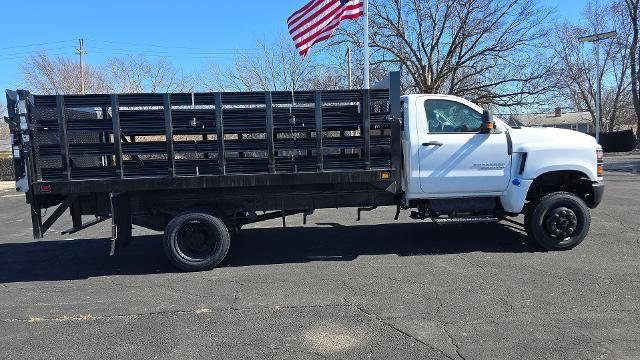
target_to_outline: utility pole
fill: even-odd
[[[86,94],[85,81],[84,57],[85,54],[84,45],[83,39],[79,39],[79,46],[77,54],[80,56],[80,66],[81,88],[81,94]]]
[[[589,42],[593,43],[595,48],[596,66],[596,76],[595,113],[595,134],[596,140],[599,144],[600,137],[601,113],[601,88],[600,65],[600,56],[599,45],[600,41],[607,39],[614,38],[617,36],[616,31],[586,36],[578,38],[578,41],[582,43]]]
[[[352,89],[353,85],[352,78],[352,71],[351,54],[351,50],[349,46],[346,53],[347,65],[348,87],[350,89]]]

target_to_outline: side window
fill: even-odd
[[[481,129],[482,123],[482,114],[471,108],[463,104],[454,101],[446,100],[427,100],[425,103],[429,133],[462,133],[477,132]]]

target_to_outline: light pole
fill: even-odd
[[[353,86],[352,77],[352,73],[351,54],[351,50],[349,46],[347,49],[346,55],[347,63],[347,68],[348,86],[349,90],[351,90]]]
[[[364,61],[364,89],[370,89],[370,61],[369,56],[370,58],[369,41],[369,0],[364,0],[364,18],[365,16],[364,23]]]
[[[577,38],[579,42],[584,43],[588,42],[593,43],[595,48],[596,54],[596,83],[595,106],[595,136],[598,143],[600,139],[601,110],[601,90],[600,67],[599,45],[600,41],[607,39],[614,38],[617,36],[617,32],[613,31],[611,32],[603,33],[581,37]]]

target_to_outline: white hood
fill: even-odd
[[[526,162],[523,173],[519,175],[524,179],[534,179],[544,173],[556,171],[570,170],[582,172],[593,181],[598,181],[596,151],[598,144],[592,136],[582,133],[565,129],[551,128],[535,128],[523,127],[522,129],[510,129],[514,153],[527,153]]]
[[[511,129],[510,132],[514,146],[514,152],[527,152],[519,150],[519,146],[530,147],[535,144],[545,147],[551,146],[555,147],[559,146],[566,149],[595,149],[598,145],[594,137],[586,134],[571,130],[546,127],[523,127],[519,129]]]

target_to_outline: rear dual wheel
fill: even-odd
[[[525,227],[529,236],[533,238],[539,245],[548,250],[569,250],[580,244],[586,237],[590,228],[591,218],[589,209],[585,202],[580,198],[573,194],[565,192],[556,192],[547,195],[530,205],[525,215]]]
[[[178,215],[170,221],[165,230],[163,245],[166,255],[172,264],[183,271],[199,271],[212,269],[223,261],[229,250],[231,239],[231,233],[228,227],[222,219],[213,215],[203,212],[194,211],[182,213]]]

